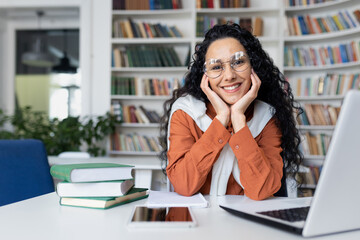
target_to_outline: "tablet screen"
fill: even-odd
[[[130,225],[139,226],[153,226],[157,225],[168,226],[186,226],[188,227],[195,226],[195,222],[192,214],[190,208],[186,207],[179,207],[149,208],[145,206],[136,206],[134,210],[130,221]]]

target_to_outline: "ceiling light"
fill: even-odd
[[[41,52],[41,36],[37,35],[35,42],[31,51],[23,53],[21,57],[21,59],[22,63],[29,66],[38,67],[51,67],[53,64],[53,59],[51,55],[45,52]],[[37,11],[39,30],[40,28],[40,20],[44,13],[43,11]]]
[[[66,35],[67,37],[67,32],[68,31],[64,30],[64,47],[63,56],[60,60],[60,64],[56,65],[52,68],[52,72],[57,73],[70,73],[72,74],[77,72],[77,68],[71,65],[70,66],[70,61],[68,57],[67,56],[67,51],[66,53],[67,47],[67,42]]]

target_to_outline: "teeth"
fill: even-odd
[[[222,87],[226,90],[232,90],[238,87],[239,87],[240,84],[236,84],[238,85],[234,85],[229,87]]]

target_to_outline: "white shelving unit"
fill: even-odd
[[[360,25],[356,28],[337,32],[299,36],[286,36],[284,31],[286,24],[285,20],[287,15],[306,14],[323,15],[329,12],[333,12],[339,9],[347,9],[351,10],[360,9],[360,1],[352,0],[342,0],[307,6],[287,7],[279,0],[250,0],[251,8],[225,9],[196,9],[196,1],[188,0],[182,0],[183,9],[173,10],[112,10],[112,19],[125,19],[130,18],[135,21],[165,24],[169,26],[176,25],[183,34],[184,38],[153,38],[149,39],[137,38],[112,38],[110,42],[112,49],[119,46],[154,46],[165,45],[174,46],[181,59],[185,60],[189,46],[193,55],[195,44],[203,40],[196,36],[196,20],[198,16],[221,17],[230,18],[260,17],[264,20],[263,35],[259,39],[265,49],[285,76],[290,78],[296,76],[304,77],[324,73],[339,72],[348,73],[357,71],[360,66],[360,61],[356,62],[323,66],[295,67],[284,66],[284,46],[318,46],[324,43],[337,43],[352,40],[360,40]],[[119,76],[145,78],[167,78],[174,77],[182,79],[188,68],[184,67],[164,67],[110,68],[111,73]],[[162,114],[162,104],[169,97],[163,96],[134,96],[112,95],[109,101],[118,100],[125,104],[143,105],[147,108],[157,111]],[[156,136],[159,134],[159,124],[142,124],[124,123],[117,127],[118,131],[129,133],[134,132]],[[335,102],[340,105],[344,96],[315,96],[313,97],[299,97],[295,99],[301,103],[315,102],[320,103]],[[108,151],[111,155],[121,158],[157,158],[156,153],[123,152],[117,151]],[[331,133],[335,126],[299,126],[300,131],[310,131]],[[324,156],[305,156],[306,164],[321,165],[323,161]]]
[[[315,47],[323,45],[328,45],[353,41],[353,40],[357,42],[357,46],[359,46],[360,36],[360,22],[356,28],[334,32],[299,36],[284,36],[284,46],[306,47],[311,46]],[[347,10],[350,12],[360,8],[360,2],[355,0],[334,0],[336,1],[329,2],[306,6],[284,7],[284,16],[289,16],[304,15],[308,14],[311,16],[321,16],[330,15],[341,10]],[[290,79],[295,78],[302,78],[303,80],[307,77],[316,76],[321,74],[334,73],[343,74],[360,73],[360,61],[356,62],[353,62],[329,65],[321,66],[308,66],[294,67],[284,66],[283,71],[286,77]],[[341,105],[344,95],[338,95],[332,96],[323,95],[319,96],[299,96],[295,99],[302,104],[308,103],[321,104],[332,104],[337,106]],[[300,132],[323,133],[331,135],[335,127],[336,126],[317,126],[312,125],[308,126],[298,126]],[[309,155],[305,155],[305,160],[304,164],[310,166],[321,166],[324,162],[326,156]],[[296,86],[292,84],[293,92],[294,94],[296,91]],[[316,186],[310,186],[315,190]],[[305,186],[303,188],[308,188],[309,186]]]
[[[161,23],[170,26],[175,24],[184,36],[180,38],[112,38],[110,42],[112,49],[123,46],[154,46],[165,45],[185,47],[177,52],[182,59],[186,58],[186,46],[191,49],[191,54],[193,54],[196,43],[202,41],[202,38],[196,37],[196,17],[199,15],[206,15],[216,17],[221,17],[234,18],[260,16],[264,19],[264,35],[259,38],[262,43],[277,63],[281,64],[281,46],[279,40],[280,30],[276,27],[279,23],[280,12],[280,8],[276,0],[269,1],[264,5],[263,1],[257,0],[253,0],[251,8],[223,9],[196,9],[196,2],[191,0],[182,0],[183,9],[165,10],[112,10],[112,21],[120,19],[123,20],[130,18],[135,22]],[[173,77],[182,78],[187,71],[187,67],[111,67],[111,74],[119,76],[143,78],[166,78]],[[115,100],[119,101],[124,104],[144,105],[147,108],[156,110],[162,114],[162,104],[169,96],[144,96],[140,94],[136,96],[112,95],[110,101]],[[117,127],[118,131],[127,133],[138,132],[155,135],[159,133],[159,124],[123,123]],[[148,153],[109,151],[109,154],[120,157],[124,155],[134,157],[139,156],[143,157],[149,155]]]

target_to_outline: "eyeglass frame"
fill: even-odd
[[[206,74],[207,70],[206,69],[206,63],[209,61],[205,61],[203,67],[204,74],[210,78],[216,78],[222,75],[225,69],[223,64],[226,63],[230,62],[234,60],[235,60],[235,55],[240,52],[248,59],[248,63],[250,63],[250,58],[247,54],[242,51],[237,51],[239,52],[235,52],[230,58],[230,60],[222,62],[221,59],[208,59],[211,60],[215,60],[217,62],[219,61],[221,64],[221,70],[219,75],[215,77],[211,77]],[[240,71],[235,70],[233,66],[233,63],[230,63],[230,66],[233,71],[238,72],[242,72],[248,69],[248,67]]]

